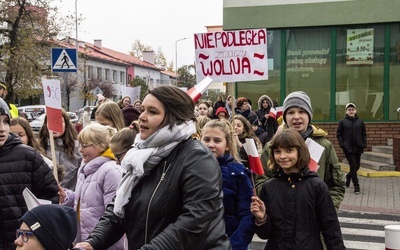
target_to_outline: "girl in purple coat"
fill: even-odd
[[[202,131],[201,141],[211,150],[218,161],[221,169],[223,181],[223,190],[224,218],[226,229],[226,233],[230,238],[231,243],[233,250],[246,250],[251,242],[254,234],[252,219],[252,215],[249,209],[251,203],[252,189],[252,185],[245,167],[240,163],[235,140],[233,134],[233,129],[230,123],[226,120],[210,120],[204,127]]]
[[[63,205],[72,206],[76,209],[78,216],[79,229],[77,235],[76,242],[84,241],[87,238],[94,228],[103,214],[108,203],[111,202],[115,194],[119,183],[122,177],[122,171],[118,168],[113,154],[109,146],[110,141],[112,137],[117,131],[113,128],[101,125],[97,123],[93,123],[84,128],[79,134],[78,139],[80,146],[80,151],[84,160],[78,171],[78,178],[75,192],[65,189],[60,191]],[[123,249],[123,240],[121,239],[109,249]]]

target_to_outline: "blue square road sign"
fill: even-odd
[[[77,56],[76,49],[58,48],[52,48],[52,72],[77,72]]]

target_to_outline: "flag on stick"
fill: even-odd
[[[283,112],[283,106],[281,106],[273,108],[277,111],[276,116],[276,118],[280,118],[278,117],[282,116]]]
[[[275,108],[271,107],[269,114],[269,116],[274,118],[275,120],[277,117],[277,110]]]
[[[260,159],[254,140],[255,139],[250,138],[246,138],[246,142],[243,146],[248,156],[248,161],[251,171],[258,175],[262,175],[264,174],[264,170],[262,165]]]
[[[310,158],[309,169],[312,171],[316,172],[319,168],[320,167],[318,164],[320,158],[325,148],[313,140],[309,138],[307,138],[305,142],[308,148],[310,154]]]
[[[186,91],[186,92],[192,99],[195,103],[200,99],[203,94],[207,89],[212,82],[213,80],[209,77],[207,75],[207,77],[203,79],[200,83],[197,84],[193,87]]]

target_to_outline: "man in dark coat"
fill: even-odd
[[[340,121],[338,126],[337,133],[337,137],[340,147],[342,148],[346,158],[350,166],[350,172],[346,176],[346,187],[350,187],[350,183],[352,180],[354,187],[354,191],[356,194],[360,193],[360,188],[358,179],[357,172],[360,167],[360,157],[367,145],[366,127],[363,121],[357,115],[357,111],[355,103],[349,103],[345,106],[346,114],[345,118]]]

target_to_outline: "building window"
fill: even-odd
[[[93,67],[92,66],[88,66],[87,70],[88,78],[88,79],[92,79],[93,77]]]
[[[389,73],[390,71],[389,82],[389,89],[388,93],[389,97],[389,120],[400,120],[400,110],[398,111],[400,107],[400,101],[399,103],[398,93],[400,93],[400,83],[399,85],[400,79],[400,33],[399,24],[398,23],[394,24],[391,24],[390,52],[390,66]]]
[[[110,80],[109,76],[110,78],[109,73],[110,75],[109,70],[110,69],[105,69],[105,81],[109,81]]]
[[[336,74],[336,120],[342,119],[345,115],[345,105],[349,102],[354,103],[357,107],[357,114],[364,120],[383,120],[383,109],[384,55],[384,25],[369,25],[367,26],[360,26],[342,27],[337,29]]]
[[[97,68],[97,79],[100,80],[102,79],[102,68]]]
[[[301,28],[297,29],[291,29],[286,32],[286,96],[294,91],[303,91],[308,94],[312,102],[312,108],[316,111],[312,120],[329,120],[330,116],[330,95],[331,59],[331,28]]]
[[[130,74],[128,74],[128,81],[129,83],[132,79],[132,75]]]
[[[113,70],[112,80],[114,83],[117,82],[117,71],[115,70]]]
[[[125,72],[121,71],[120,74],[120,82],[124,84],[125,84]]]
[[[238,82],[236,85],[237,90],[240,95],[248,98],[253,100],[253,108],[254,110],[258,109],[257,105],[257,101],[262,94],[266,94],[273,100],[279,103],[283,102],[283,100],[280,100],[281,96],[281,53],[280,55],[281,47],[281,30],[268,30],[268,42],[267,46],[268,54],[268,71],[269,79],[267,80],[256,81],[242,82]]]

